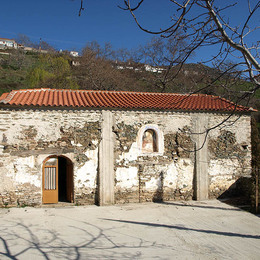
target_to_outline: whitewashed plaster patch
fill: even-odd
[[[138,169],[135,167],[123,168],[119,167],[116,171],[116,178],[117,182],[116,186],[121,188],[125,188],[127,189],[138,186]]]
[[[118,163],[122,161],[123,160],[125,160],[126,163],[129,162],[137,160],[137,156],[138,157],[140,152],[137,145],[137,142],[133,142],[133,143],[130,148],[128,152],[122,152],[122,154],[120,154],[119,159],[117,161]]]
[[[235,175],[237,172],[238,168],[240,168],[239,161],[236,159],[221,159],[215,160],[211,159],[209,165],[209,175],[215,176],[220,175]]]
[[[35,159],[34,155],[29,157],[22,158],[18,158],[14,161],[13,165],[15,173],[14,177],[14,181],[18,184],[23,184],[28,183],[36,186],[37,187],[41,187],[41,178],[37,175],[33,174],[35,173]]]
[[[95,184],[96,180],[98,163],[98,148],[94,149],[96,150],[87,150],[85,154],[88,158],[89,159],[83,166],[75,168],[75,177],[74,182],[75,180],[75,185],[77,188],[81,188],[83,186],[89,188],[95,188]]]

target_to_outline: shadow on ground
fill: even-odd
[[[104,229],[89,223],[81,221],[81,227],[83,224],[84,228],[80,228],[75,225],[69,227],[72,232],[74,231],[81,236],[74,241],[72,241],[72,234],[62,235],[59,232],[44,228],[37,225],[25,225],[21,219],[16,222],[8,222],[8,224],[0,228],[0,260],[3,257],[10,259],[48,259],[104,259],[134,259],[139,258],[143,249],[155,248],[160,249],[166,249],[168,246],[150,242],[137,238],[132,243],[118,242],[115,235],[111,235],[112,227]],[[174,250],[173,246],[170,250]]]
[[[237,233],[225,232],[211,230],[197,229],[191,228],[175,225],[169,225],[153,223],[143,222],[133,221],[114,219],[103,219],[103,220],[119,222],[131,224],[136,225],[143,225],[153,227],[167,228],[179,230],[188,231],[200,232],[203,233],[212,234],[224,236],[235,237],[247,238],[260,239],[260,236],[255,235],[241,234]]]

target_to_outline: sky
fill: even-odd
[[[102,45],[106,42],[110,42],[114,48],[135,48],[147,42],[152,36],[140,30],[135,23],[129,12],[119,9],[117,5],[123,2],[122,0],[85,0],[84,6],[85,10],[79,18],[78,13],[80,5],[80,0],[24,0],[14,0],[10,1],[1,1],[0,14],[1,19],[0,28],[0,37],[7,38],[15,38],[20,34],[27,35],[32,41],[37,42],[41,39],[49,43],[57,49],[68,50],[75,50],[79,51],[90,41],[95,40]],[[173,12],[172,6],[169,0],[147,0],[143,8],[139,10],[137,14],[142,24],[152,29],[160,29],[170,24],[170,19]],[[226,14],[231,17],[235,24],[241,23],[241,15],[246,13],[246,0],[238,0],[244,5],[239,5],[231,12]],[[193,59],[198,62],[211,54],[212,48],[197,51]],[[253,36],[252,40],[260,40],[260,35],[258,33]],[[260,15],[253,22],[260,24]],[[219,2],[227,3],[223,0],[219,0]]]
[[[44,0],[24,0],[26,1],[15,0],[11,1],[4,1],[1,4],[0,16],[2,21],[0,25],[0,33],[1,37],[14,38],[19,34],[25,34],[35,41],[39,41],[40,38],[50,43],[59,49],[80,49],[90,41],[95,40],[102,44],[106,42],[110,42],[117,48],[131,48],[137,46],[152,37],[138,29],[129,13],[120,9],[116,6],[123,1],[103,0],[85,0],[85,10],[79,18],[78,13],[80,5],[80,0]],[[143,11],[141,15],[151,21],[151,26],[155,24],[155,17],[158,17],[158,23],[162,16],[158,14],[158,3],[150,7],[148,12]],[[162,20],[168,20],[170,15],[166,7],[160,8],[160,13],[168,13],[167,18]],[[151,15],[155,16],[153,20],[149,19]]]

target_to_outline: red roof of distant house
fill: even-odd
[[[195,110],[210,111],[225,111],[229,112],[233,111],[242,112],[256,111],[256,110],[236,104],[228,100],[216,96],[200,94],[182,94],[137,92],[115,91],[76,90],[56,89],[26,89],[22,90],[14,90],[9,93],[4,93],[0,98],[0,103],[5,104],[19,106],[23,106],[70,107],[103,108],[148,109],[171,110],[186,110],[191,111]]]
[[[15,42],[15,40],[6,38],[0,38],[0,40],[4,40],[7,41],[5,40]]]

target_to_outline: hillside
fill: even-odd
[[[16,50],[2,50],[0,53],[0,94],[14,89],[35,88],[57,88],[80,89],[93,89],[131,91],[158,92],[191,93],[200,93],[218,95],[236,101],[237,96],[244,92],[250,84],[240,79],[234,79],[230,74],[218,79],[221,72],[215,69],[206,66],[202,64],[187,64],[182,67],[174,67],[169,72],[167,67],[162,66],[158,68],[140,63],[116,61],[97,56],[94,52],[86,53],[81,57],[72,57],[66,53],[56,53],[42,54],[35,52]],[[250,105],[260,109],[260,93],[258,92],[248,105]]]

